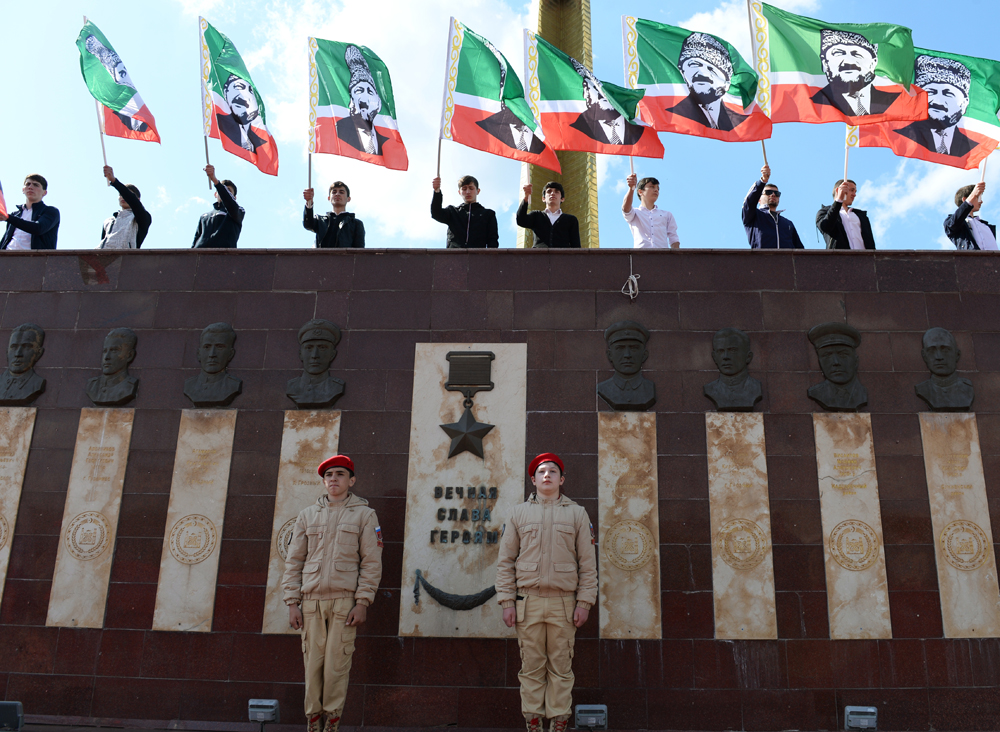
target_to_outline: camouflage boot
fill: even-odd
[[[323,728],[323,732],[338,732],[339,728],[340,718],[339,713],[337,716],[333,716],[327,717],[325,724]]]
[[[323,724],[323,713],[317,713],[317,714],[307,717],[307,732],[322,732]]]
[[[560,717],[552,719],[550,726],[550,732],[567,732],[569,724],[569,716],[564,717]]]
[[[527,717],[526,715],[525,719],[527,732],[543,732],[543,717]]]

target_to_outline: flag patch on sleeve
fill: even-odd
[[[592,522],[589,523],[592,545],[596,544],[596,536],[594,528]]]
[[[380,526],[375,527],[375,532],[377,540],[377,547],[384,547],[382,534]]]

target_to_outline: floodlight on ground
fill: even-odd
[[[846,706],[844,714],[845,725],[844,730],[877,730],[877,708],[868,706]]]
[[[280,710],[278,700],[266,699],[250,699],[248,706],[249,721],[254,722],[259,722],[261,732],[263,732],[265,723],[276,723],[280,722]]]
[[[577,705],[575,708],[575,722],[574,727],[578,729],[599,730],[608,730],[608,716],[607,705]]]
[[[23,708],[21,702],[11,701],[6,702],[0,702],[0,730],[19,732],[23,728],[24,722]]]

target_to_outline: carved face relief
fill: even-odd
[[[312,375],[320,375],[328,371],[337,354],[335,347],[329,340],[307,340],[300,345],[300,358],[306,373]]]
[[[924,345],[921,352],[924,361],[931,373],[937,376],[944,377],[950,376],[956,371],[960,353],[951,334],[946,331],[938,329],[924,336]]]
[[[733,376],[745,370],[752,359],[749,344],[736,335],[729,335],[713,339],[712,357],[720,372],[726,376]]]
[[[858,357],[855,349],[847,345],[841,344],[833,344],[816,349],[822,371],[827,380],[838,385],[846,385],[855,378],[858,366]]]
[[[622,339],[611,344],[608,349],[608,357],[617,373],[627,377],[637,374],[641,371],[642,365],[648,356],[648,352],[640,341],[629,339]]]
[[[30,370],[41,356],[43,351],[37,342],[33,331],[21,331],[12,334],[9,344],[7,355],[8,361],[8,369],[12,375],[20,375]]]
[[[198,359],[203,371],[209,374],[215,374],[224,371],[235,354],[235,349],[228,334],[219,332],[209,332],[202,335],[198,352]]]
[[[102,356],[102,373],[107,376],[116,374],[126,369],[135,356],[134,352],[125,339],[119,336],[109,336],[105,339]]]

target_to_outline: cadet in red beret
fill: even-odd
[[[335,455],[323,461],[318,468],[325,490],[316,503],[303,510],[297,518],[289,545],[283,579],[284,599],[289,608],[290,626],[302,631],[305,672],[305,712],[308,722],[308,732],[337,732],[347,691],[357,626],[365,622],[368,607],[373,601],[381,578],[383,541],[377,516],[366,500],[349,491],[356,482],[354,461],[344,455]]]
[[[528,732],[542,732],[544,718],[551,719],[551,732],[565,732],[569,723],[573,683],[572,656],[576,629],[586,622],[597,595],[597,566],[593,529],[585,510],[559,491],[565,480],[563,461],[554,453],[543,453],[530,462],[529,473],[536,490],[527,501],[514,507],[501,539],[497,572],[496,589],[505,624],[516,629],[522,656],[522,667],[519,673],[522,711]]]

